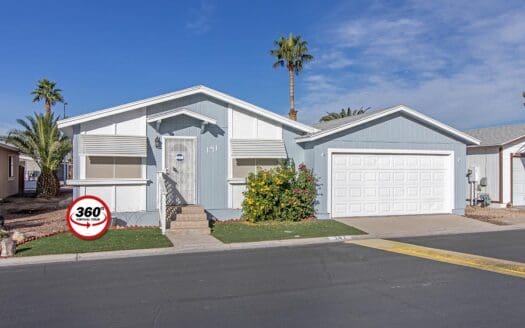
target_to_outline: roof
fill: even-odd
[[[200,85],[173,92],[120,105],[81,115],[71,117],[58,121],[58,127],[63,128],[75,125],[89,121],[106,117],[153,105],[160,103],[177,99],[195,94],[204,94],[223,101],[227,103],[244,109],[255,114],[291,127],[303,132],[312,133],[318,131],[314,127],[295,121],[265,109],[205,86]]]
[[[380,110],[369,111],[363,114],[343,118],[317,124],[315,126],[319,131],[303,136],[296,138],[297,142],[307,142],[317,140],[325,137],[381,118],[396,113],[403,113],[418,120],[426,123],[438,129],[446,132],[465,142],[467,145],[479,145],[479,140],[463,132],[449,126],[423,114],[412,109],[404,105],[400,105]]]
[[[509,125],[493,127],[475,129],[464,131],[467,133],[475,137],[481,141],[481,144],[478,146],[499,146],[504,145],[521,138],[525,136],[525,124],[516,124],[514,125]]]
[[[16,152],[19,152],[19,149],[17,147],[7,144],[3,142],[0,142],[0,148],[6,149],[9,150]]]

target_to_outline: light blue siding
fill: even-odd
[[[79,179],[80,177],[80,166],[79,147],[80,129],[80,125],[75,125],[73,128],[72,144],[73,148],[72,152],[73,164],[73,179]],[[73,199],[77,198],[80,194],[78,186],[74,186],[76,187],[73,187]]]
[[[374,149],[431,150],[439,150],[454,151],[455,163],[455,192],[454,213],[463,213],[465,205],[465,185],[464,181],[466,169],[466,145],[450,136],[446,135],[442,132],[400,114],[395,115],[334,135],[305,144],[305,161],[307,166],[313,169],[319,180],[319,191],[318,202],[316,206],[317,216],[321,218],[329,217],[327,206],[328,148],[351,148]]]
[[[148,124],[147,131],[148,142],[147,177],[151,182],[147,187],[147,210],[153,210],[157,208],[157,193],[156,175],[162,168],[162,150],[155,148],[155,137],[160,136],[193,136],[198,138],[196,146],[197,152],[197,195],[198,203],[209,209],[220,209],[227,208],[227,134],[227,116],[228,108],[226,104],[209,97],[201,95],[195,95],[149,107],[147,107],[147,116],[171,109],[184,108],[211,117],[217,121],[217,125],[208,125],[204,131],[201,130],[201,121],[187,116],[179,116],[163,120],[158,131],[155,123]]]
[[[284,142],[288,157],[293,159],[296,165],[298,165],[305,162],[304,151],[303,146],[296,142],[295,138],[301,136],[301,134],[287,127],[283,126],[282,128],[283,138],[283,142]]]

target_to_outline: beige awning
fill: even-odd
[[[132,136],[110,135],[89,135],[85,134],[80,136],[79,143],[79,154],[83,155],[96,156],[147,157],[147,137],[143,136]]]
[[[278,158],[280,159],[287,158],[287,154],[285,146],[283,140],[240,139],[231,139],[231,154],[232,158]]]

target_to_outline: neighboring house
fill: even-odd
[[[201,204],[211,217],[219,219],[239,218],[246,176],[259,168],[275,167],[281,159],[292,158],[296,164],[305,163],[319,178],[319,194],[316,206],[317,216],[321,218],[349,216],[418,214],[429,213],[462,213],[465,205],[466,146],[478,144],[476,139],[404,106],[400,106],[312,126],[308,126],[202,85],[62,120],[58,126],[73,139],[73,179],[67,182],[74,186],[74,197],[89,194],[98,195],[106,201],[116,217],[131,224],[159,224],[159,192],[166,186],[170,204]]]
[[[17,148],[0,142],[0,199],[1,199],[17,194],[19,191],[19,152]]]
[[[24,190],[36,190],[36,183],[41,171],[40,168],[34,159],[29,156],[24,154],[20,154],[20,166],[24,166]]]
[[[465,132],[475,137],[481,141],[481,145],[471,146],[467,147],[467,166],[471,168],[476,167],[479,172],[480,178],[486,178],[487,186],[482,188],[482,192],[488,193],[493,203],[502,206],[511,203],[515,206],[525,206],[525,124],[519,125],[511,125],[477,129]]]

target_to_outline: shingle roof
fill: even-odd
[[[509,125],[476,129],[464,131],[468,134],[480,140],[481,142],[480,146],[496,146],[503,145],[519,138],[525,136],[525,124],[517,124],[513,125]]]
[[[390,108],[385,109],[369,111],[368,111],[362,114],[351,116],[346,117],[338,119],[332,120],[326,122],[322,122],[315,124],[311,125],[314,127],[321,130],[326,130],[330,129],[358,120],[365,118],[369,116],[374,115],[380,113],[384,111],[390,110]]]

